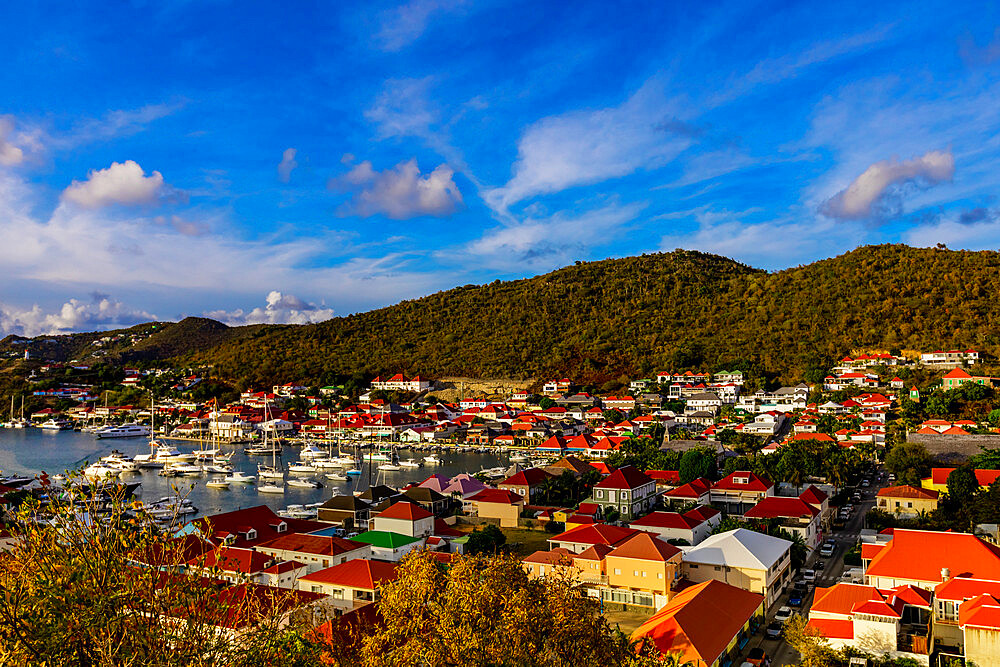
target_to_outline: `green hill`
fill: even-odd
[[[532,279],[460,287],[396,305],[313,325],[233,327],[197,318],[166,326],[122,355],[145,358],[170,357],[180,364],[214,364],[217,376],[263,383],[278,379],[324,383],[337,376],[398,371],[431,375],[539,378],[562,373],[596,385],[624,376],[637,377],[665,369],[740,367],[764,368],[792,381],[811,368],[822,368],[854,348],[927,349],[971,346],[993,355],[1000,353],[1000,341],[994,325],[1000,320],[1000,256],[995,252],[965,252],[887,245],[861,248],[838,257],[774,273],[764,272],[715,255],[683,251],[576,264]]]

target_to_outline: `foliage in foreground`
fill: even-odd
[[[173,540],[150,521],[132,515],[120,497],[108,506],[97,496],[79,490],[64,494],[53,490],[53,502],[44,507],[35,502],[25,503],[9,527],[15,539],[12,549],[3,555],[0,570],[0,665],[110,666],[149,665],[298,665],[317,651],[283,615],[289,592],[221,581],[214,570],[177,567],[190,559],[191,540]]]
[[[587,598],[567,571],[542,578],[530,578],[516,556],[457,556],[447,567],[428,554],[416,553],[402,561],[398,579],[383,586],[377,606],[378,621],[361,626],[332,645],[326,659],[328,664],[342,667],[362,665],[373,667],[411,665],[433,667],[472,665],[563,667],[586,665],[664,665],[647,651],[638,654],[625,635],[609,626],[592,599]]]

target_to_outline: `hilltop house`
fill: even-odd
[[[625,466],[615,471],[594,486],[591,501],[601,507],[606,516],[608,509],[614,509],[625,519],[635,518],[655,507],[657,500],[656,484],[653,480],[633,466]]]

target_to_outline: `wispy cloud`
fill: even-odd
[[[667,163],[691,144],[691,136],[664,129],[666,123],[677,123],[683,106],[665,96],[661,82],[653,78],[619,106],[593,110],[576,111],[543,119],[527,128],[518,143],[518,157],[513,167],[513,176],[506,185],[487,193],[487,200],[495,209],[504,210],[518,202],[537,195],[558,192],[574,186],[598,183],[614,178],[625,176],[641,169],[654,169]]]
[[[964,36],[959,42],[959,53],[962,58],[967,64],[975,66],[982,66],[989,65],[1000,59],[1000,27],[996,27],[992,40],[982,47],[979,46],[971,35]]]
[[[940,243],[952,249],[981,250],[996,250],[1000,245],[1000,211],[993,208],[978,207],[978,208],[951,212],[938,216],[933,220],[919,225],[905,232],[904,237],[906,244],[922,247],[933,247]]]
[[[373,37],[374,43],[383,50],[392,52],[400,50],[418,39],[424,33],[434,16],[454,11],[466,4],[464,0],[411,0],[384,12],[380,16],[381,27]]]
[[[24,152],[21,147],[14,144],[12,136],[14,132],[14,121],[12,116],[0,116],[0,166],[14,166],[22,163],[25,157]]]
[[[43,142],[52,149],[65,150],[76,148],[80,146],[113,138],[130,136],[144,131],[151,123],[168,116],[183,108],[187,104],[184,100],[175,102],[146,105],[136,109],[112,110],[100,118],[85,119],[78,122],[65,132],[48,133]]]
[[[281,160],[277,167],[278,177],[281,182],[288,183],[292,172],[298,165],[295,159],[297,151],[295,148],[286,148],[283,152]]]
[[[871,165],[848,186],[826,201],[820,209],[823,214],[829,217],[844,220],[880,219],[899,214],[902,208],[901,189],[909,185],[917,187],[929,187],[953,179],[955,169],[954,159],[950,151],[929,151],[923,155],[902,161],[895,159],[883,160]]]

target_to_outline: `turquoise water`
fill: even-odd
[[[140,439],[118,439],[98,440],[93,434],[70,431],[49,431],[37,428],[21,429],[0,429],[0,470],[4,476],[15,475],[34,476],[44,471],[50,475],[81,467],[86,461],[93,462],[117,449],[130,456],[149,452],[147,441]],[[148,501],[175,494],[188,495],[201,514],[211,514],[264,504],[278,510],[290,504],[307,504],[325,501],[333,495],[332,488],[344,494],[369,488],[369,468],[366,464],[360,476],[354,476],[347,482],[328,480],[321,475],[311,476],[324,485],[322,489],[307,489],[287,487],[284,494],[258,494],[254,484],[232,484],[229,489],[212,489],[205,486],[207,479],[222,477],[217,475],[197,477],[160,477],[155,470],[122,473],[122,481],[141,481],[141,498]],[[473,473],[481,469],[510,464],[507,460],[491,454],[443,452],[438,454],[444,463],[397,471],[371,471],[372,481],[399,487],[411,481],[422,481],[435,472],[450,476],[465,472]],[[231,462],[234,468],[255,476],[258,462],[270,463],[270,457],[248,457],[242,453],[242,446],[238,446]],[[284,447],[283,464],[298,460],[298,447]],[[202,448],[197,443],[172,442],[182,453]],[[411,457],[418,460],[429,453],[404,451],[399,452],[403,459]]]

